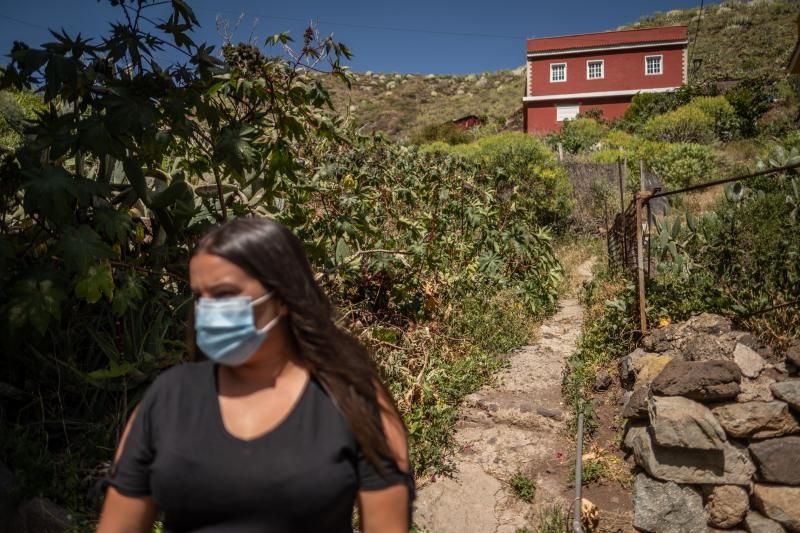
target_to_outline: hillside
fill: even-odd
[[[524,88],[524,66],[517,69],[466,75],[418,75],[410,74],[354,73],[352,87],[349,91],[338,83],[331,87],[337,112],[349,114],[363,133],[380,131],[402,140],[406,140],[411,132],[425,125],[441,123],[470,114],[485,115],[493,122],[501,124],[520,107]]]
[[[352,89],[348,90],[338,83],[331,86],[337,111],[350,116],[363,133],[380,131],[400,140],[407,140],[412,132],[426,125],[440,123],[470,114],[483,115],[499,127],[521,107],[521,99],[524,88],[524,68],[469,75],[424,75],[385,73],[355,73]],[[798,0],[754,0],[750,2],[731,1],[705,6],[694,55],[704,60],[697,74],[698,79],[733,79],[783,70],[796,35],[795,20],[800,9]],[[699,8],[652,13],[624,28],[687,24],[692,44],[698,33]],[[524,43],[520,43],[520,58],[524,51]]]

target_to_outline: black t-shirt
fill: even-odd
[[[210,362],[179,365],[161,374],[147,391],[138,409],[120,457],[109,483],[126,496],[152,496],[163,515],[165,529],[169,532],[351,532],[351,515],[357,491],[382,489],[392,485],[407,483],[413,496],[413,480],[392,461],[385,460],[383,475],[365,458],[345,419],[316,380],[310,379],[298,402],[279,425],[265,435],[246,441],[234,437],[224,427],[218,402],[215,365]]]

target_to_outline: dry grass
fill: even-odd
[[[695,215],[699,216],[708,211],[712,210],[716,202],[724,195],[725,185],[715,186],[689,193],[684,194],[682,198],[683,210],[690,212]]]
[[[554,248],[556,256],[564,269],[561,292],[567,295],[575,295],[581,287],[580,278],[578,267],[592,257],[596,257],[598,262],[606,262],[606,244],[605,237],[593,236],[565,236],[555,244]]]
[[[336,113],[350,118],[361,133],[383,132],[398,140],[407,141],[413,133],[427,125],[444,123],[471,114],[486,117],[487,123],[497,128],[503,126],[509,117],[521,109],[525,75],[523,70],[515,69],[460,76],[370,73],[353,73],[354,80],[350,89],[339,82],[325,82],[333,96]]]

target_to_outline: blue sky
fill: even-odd
[[[401,2],[361,1],[356,0],[275,2],[252,0],[188,0],[202,24],[193,37],[196,42],[221,43],[216,21],[217,16],[235,22],[244,13],[233,40],[246,40],[254,35],[261,43],[267,35],[287,30],[299,40],[308,21],[319,20],[319,31],[324,34],[333,33],[335,38],[349,46],[356,55],[349,64],[355,71],[456,74],[488,71],[519,66],[524,63],[525,38],[608,30],[654,12],[697,6],[700,0],[611,0],[591,2],[574,0],[527,1],[511,0],[445,2],[434,0],[405,0]],[[51,40],[46,28],[65,28],[69,34],[101,35],[108,29],[108,22],[122,16],[119,8],[112,8],[106,0],[0,0],[0,64],[4,64],[13,41],[19,40],[33,46]]]

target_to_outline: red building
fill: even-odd
[[[687,55],[688,35],[686,26],[666,27],[617,31],[532,39],[527,40],[527,80],[523,106],[524,130],[530,133],[556,131],[560,130],[563,120],[573,118],[579,113],[595,108],[601,110],[605,119],[612,119],[623,115],[635,94],[642,92],[664,92],[676,89],[687,81]]]
[[[468,130],[474,127],[480,126],[484,126],[484,121],[482,118],[475,115],[467,115],[453,120],[452,123],[460,129]]]

